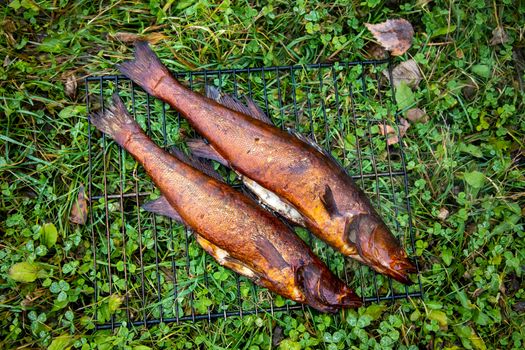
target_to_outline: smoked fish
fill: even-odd
[[[415,271],[415,267],[398,241],[389,230],[364,193],[338,163],[313,142],[302,136],[276,128],[252,101],[248,101],[247,105],[240,105],[234,98],[227,96],[212,99],[192,91],[177,81],[145,42],[136,42],[134,60],[122,62],[119,67],[120,71],[151,95],[166,102],[178,111],[210,144],[193,145],[194,153],[223,162],[243,177],[244,182],[259,190],[259,195],[281,203],[272,208],[281,207],[278,211],[297,223],[304,225],[317,236],[345,255],[363,262],[377,271],[406,284],[412,284],[408,274]]]
[[[159,189],[162,195],[159,199],[144,205],[144,209],[168,216],[184,224],[194,232],[197,242],[222,265],[285,297],[298,302],[307,304],[322,312],[335,312],[342,308],[351,308],[360,306],[362,302],[358,296],[329,270],[326,266],[292,230],[270,212],[262,208],[252,199],[217,179],[194,168],[181,151],[171,155],[155,144],[143,131],[130,115],[119,96],[115,93],[112,106],[90,117],[91,123],[101,131],[111,137],[140,163]]]

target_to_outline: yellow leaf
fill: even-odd
[[[447,327],[448,325],[448,320],[447,316],[443,311],[437,310],[431,310],[428,315],[429,320],[433,320],[437,321],[441,328],[442,327]]]
[[[39,265],[35,263],[25,262],[21,262],[16,264],[15,264],[10,268],[9,272],[9,276],[15,281],[27,283],[35,281],[41,274],[41,269]]]
[[[48,350],[66,350],[71,348],[70,344],[72,343],[73,339],[73,337],[69,335],[65,334],[64,334],[54,338],[54,339],[51,343],[48,348]]]

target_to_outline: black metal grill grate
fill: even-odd
[[[89,125],[89,171],[88,188],[91,208],[90,213],[94,268],[94,313],[98,330],[123,325],[148,325],[164,322],[192,321],[267,312],[290,311],[305,307],[274,295],[219,265],[199,248],[190,232],[168,219],[143,211],[139,206],[159,194],[149,178],[132,157]],[[386,76],[391,77],[391,65],[389,60],[312,65],[199,71],[176,74],[177,78],[193,89],[203,92],[205,85],[213,84],[225,92],[239,96],[246,95],[255,100],[280,127],[291,127],[313,138],[339,160],[370,197],[391,229],[403,242],[410,256],[415,252],[407,176],[397,111],[393,96],[394,90]],[[185,121],[163,103],[152,98],[122,75],[85,78],[87,113],[104,105],[114,91],[118,91],[134,116],[156,143],[166,149],[173,145],[184,148],[184,140],[194,133]],[[376,273],[367,267],[342,256],[304,230],[297,228],[297,232],[327,264],[337,274],[359,293],[366,302],[422,296],[421,281],[408,287]],[[381,134],[379,127],[392,127],[400,141],[387,146],[387,137]],[[240,186],[233,173],[219,166],[219,170],[233,186]]]

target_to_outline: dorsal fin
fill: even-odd
[[[231,95],[219,92],[221,91],[213,86],[207,85],[205,91],[206,89],[206,96],[211,99],[212,99],[226,107],[233,110],[250,116],[273,126],[273,124],[266,114],[258,107],[254,101],[245,95],[246,105],[241,102],[235,97]]]
[[[322,148],[316,141],[311,138],[306,136],[295,130],[291,128],[287,128],[287,131],[302,141],[310,145],[316,149],[319,152],[333,161],[346,175],[350,176],[346,168],[344,168],[338,160],[328,151]]]
[[[244,96],[248,110],[251,112],[249,115],[266,123],[270,125],[274,125],[270,118],[266,115],[264,111],[250,98],[248,96]]]
[[[192,156],[191,155],[187,155],[179,149],[175,147],[171,147],[169,152],[178,159],[186,164],[219,181],[224,182],[223,178],[215,171],[212,165],[208,162]]]
[[[171,218],[179,223],[184,224],[183,220],[177,211],[172,207],[164,196],[162,196],[157,199],[146,203],[142,205],[142,208],[147,211],[152,212],[156,214],[166,216]]]
[[[287,131],[302,141],[310,145],[316,149],[316,150],[325,155],[328,155],[328,152],[321,147],[315,140],[302,134],[296,130],[291,128],[287,128]]]

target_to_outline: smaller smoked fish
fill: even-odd
[[[111,137],[132,155],[144,168],[159,189],[162,195],[159,199],[143,206],[147,210],[171,217],[192,229],[199,244],[222,265],[289,299],[309,305],[322,312],[334,312],[342,308],[358,307],[362,304],[361,300],[354,292],[332,273],[320,259],[315,256],[307,245],[300,239],[282,222],[272,214],[259,206],[254,200],[235,190],[223,182],[194,168],[181,152],[172,155],[162,149],[151,140],[129,114],[117,94],[113,95],[113,106],[97,114],[91,115],[91,121],[97,128]]]

